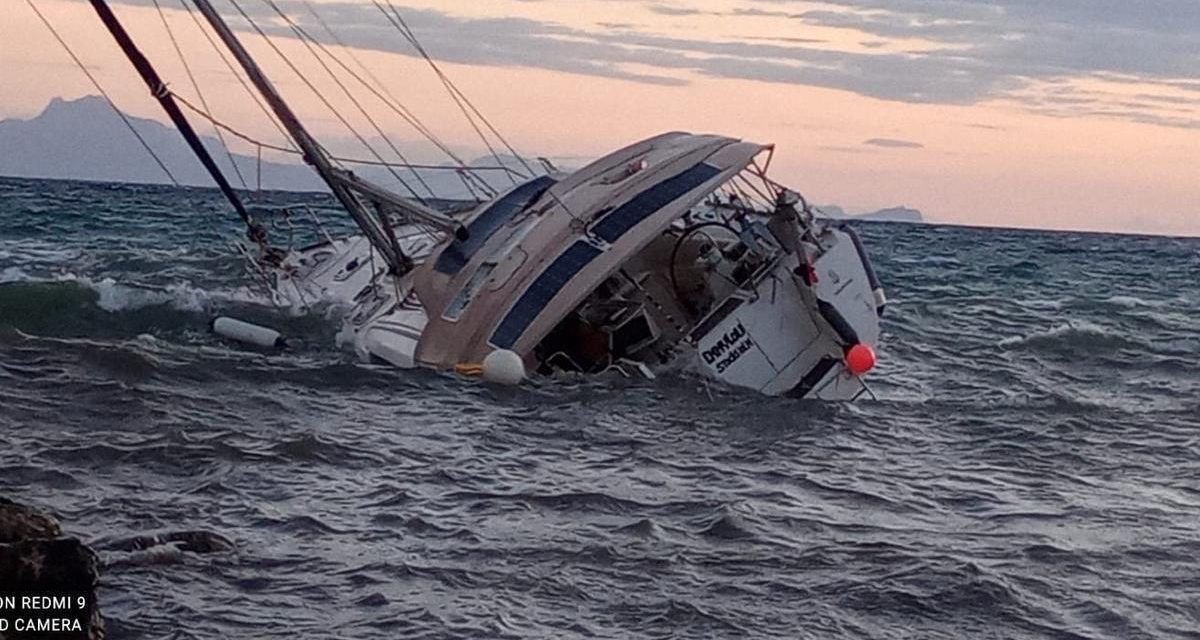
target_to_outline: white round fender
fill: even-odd
[[[523,362],[519,355],[510,350],[498,349],[488,354],[482,364],[482,374],[485,380],[495,383],[507,385],[517,385],[525,378],[526,374]]]

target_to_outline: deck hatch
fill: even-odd
[[[506,315],[492,335],[491,344],[499,348],[511,348],[540,313],[571,279],[603,252],[585,241],[579,240],[574,243],[551,263],[526,290]]]
[[[615,242],[632,228],[670,203],[699,186],[721,172],[721,168],[702,162],[675,176],[656,184],[610,212],[593,225],[592,232],[609,243]]]
[[[434,265],[438,272],[449,275],[455,275],[469,262],[475,253],[494,233],[515,215],[526,208],[539,198],[556,181],[548,176],[542,176],[519,186],[490,205],[466,226],[470,236],[465,240],[455,240],[441,252]]]

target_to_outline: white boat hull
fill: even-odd
[[[530,373],[641,371],[658,364],[696,369],[721,382],[767,394],[835,400],[854,399],[866,390],[860,375],[872,367],[884,297],[860,242],[850,228],[815,219],[796,194],[766,179],[752,159],[770,148],[720,137],[665,134],[629,147],[568,176],[531,178],[461,217],[460,234],[432,233],[408,224],[395,227],[396,247],[408,262],[393,273],[363,236],[353,236],[290,252],[273,272],[275,295],[297,310],[328,302],[345,310],[337,341],[365,360],[377,360],[402,368],[477,369],[488,354],[501,350],[515,352]],[[747,197],[738,181],[762,179],[771,199]],[[846,354],[865,351],[871,363],[850,372]]]
[[[813,311],[795,271],[800,265],[797,256],[783,261],[761,281],[756,297],[734,300],[737,308],[695,340],[695,349],[681,351],[678,357],[691,360],[669,364],[699,371],[716,380],[769,395],[799,395],[826,400],[848,400],[858,397],[866,388],[861,378],[850,373],[839,356],[841,348],[829,325]],[[293,305],[318,300],[347,306],[337,341],[364,361],[379,361],[405,370],[421,366],[415,356],[429,316],[405,283],[379,271],[374,285],[370,278],[370,244],[356,236],[294,253],[293,263],[315,266],[306,280],[293,274],[281,280],[287,290],[302,292],[292,298]],[[863,265],[846,232],[834,230],[835,241],[814,264],[818,279],[813,288],[818,296],[836,306],[864,343],[875,344],[878,339],[876,302]],[[429,239],[416,230],[401,228],[407,247],[419,253]],[[831,361],[814,380],[804,381],[824,361]],[[428,248],[417,257],[428,256]]]

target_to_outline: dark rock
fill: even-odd
[[[0,575],[5,576],[4,589],[19,592],[91,591],[99,578],[99,559],[92,550],[74,538],[55,538],[18,541],[0,545]]]
[[[99,560],[95,552],[75,538],[62,537],[61,525],[54,517],[27,506],[0,498],[0,605],[0,640],[54,638],[58,640],[101,639],[105,637],[104,623],[95,600],[95,588],[99,579]],[[31,603],[30,597],[46,598]]]
[[[202,554],[233,550],[234,546],[233,542],[217,533],[205,531],[177,531],[151,535],[147,535],[124,539],[104,546],[105,548],[120,551],[140,551],[159,546],[171,546],[183,551]]]
[[[179,531],[139,536],[102,544],[100,548],[105,555],[105,564],[110,567],[135,565],[158,565],[173,564],[186,561],[186,553],[201,554],[217,553],[234,550],[234,543],[221,535],[206,531]]]
[[[56,519],[49,515],[38,511],[28,506],[18,504],[4,498],[0,497],[0,543],[8,543],[23,540],[35,539],[56,538],[62,535],[61,527]]]

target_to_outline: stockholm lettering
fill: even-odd
[[[702,356],[706,364],[713,367],[719,375],[739,359],[753,346],[753,342],[749,337],[743,324],[739,321],[736,326],[731,329],[722,336],[710,347],[702,352]]]

